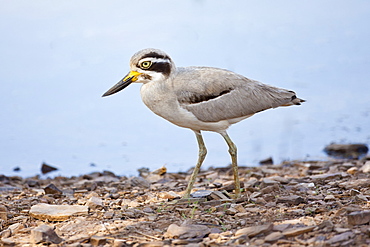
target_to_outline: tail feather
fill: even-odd
[[[287,106],[298,105],[302,105],[300,104],[304,102],[307,101],[296,97],[296,95],[293,95],[290,102],[286,104],[282,105],[283,106]]]

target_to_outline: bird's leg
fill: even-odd
[[[198,161],[194,169],[188,184],[187,188],[183,197],[184,198],[189,198],[190,196],[191,191],[195,182],[196,178],[197,175],[204,160],[207,153],[207,149],[206,148],[200,131],[193,131],[195,132],[199,148]]]
[[[235,144],[232,141],[226,132],[227,131],[219,133],[224,137],[224,138],[226,142],[229,147],[229,150],[228,150],[231,156],[232,161],[232,165],[234,177],[235,187],[235,194],[236,198],[239,198],[240,196],[240,184],[238,171],[237,158],[237,148]]]

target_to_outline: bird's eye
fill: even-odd
[[[144,69],[148,69],[152,64],[152,62],[148,61],[143,61],[140,65],[141,68]]]

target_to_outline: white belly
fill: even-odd
[[[157,82],[158,83],[148,83],[144,84],[141,88],[141,96],[144,104],[156,114],[176,125],[198,131],[202,130],[207,131],[221,132],[227,129],[230,125],[243,119],[236,119],[224,120],[217,122],[203,122],[196,118],[192,113],[185,109],[180,106],[178,102],[175,94],[167,87],[162,84]]]

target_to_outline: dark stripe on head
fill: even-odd
[[[158,52],[150,52],[141,57],[141,59],[146,58],[153,58],[166,59],[171,60],[169,56],[157,53]]]
[[[171,64],[168,62],[153,62],[152,66],[147,70],[152,71],[163,73],[165,76],[169,76],[171,72]]]

